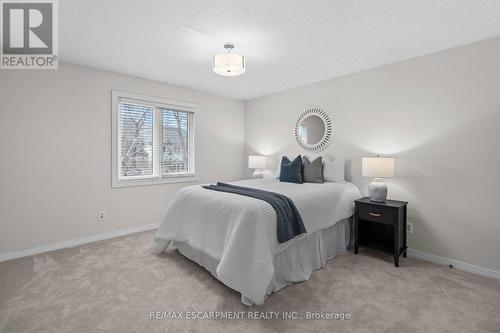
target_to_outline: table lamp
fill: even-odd
[[[257,178],[263,178],[262,168],[263,169],[265,169],[267,165],[267,158],[264,156],[249,156],[248,159],[248,168],[250,169],[254,169],[254,171],[252,174],[252,178],[256,179]]]
[[[394,177],[395,165],[395,159],[393,158],[382,157],[376,156],[378,157],[366,157],[362,158],[362,176],[367,177],[374,178],[373,182],[369,186],[369,196],[371,201],[376,202],[385,202],[387,195],[388,190],[387,185],[383,182],[383,178]]]

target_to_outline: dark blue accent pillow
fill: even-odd
[[[292,162],[285,156],[282,157],[281,166],[280,178],[278,179],[282,182],[288,182],[301,184],[303,183],[302,172],[302,159],[300,154]]]

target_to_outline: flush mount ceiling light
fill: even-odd
[[[245,73],[245,60],[243,56],[235,54],[230,53],[234,46],[233,44],[225,44],[224,47],[227,51],[227,53],[220,54],[213,56],[213,71],[218,74],[224,76],[237,76]]]

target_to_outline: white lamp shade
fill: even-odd
[[[249,156],[248,159],[248,168],[253,169],[262,169],[266,168],[267,164],[267,158],[264,156]]]
[[[394,177],[395,167],[395,158],[373,157],[364,157],[362,160],[362,176],[366,177],[377,178],[381,178]]]
[[[213,71],[218,74],[224,76],[235,76],[243,74],[245,71],[245,60],[243,56],[235,54],[229,53],[225,53],[223,54],[219,54],[214,56],[213,63]]]

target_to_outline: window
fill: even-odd
[[[194,131],[195,105],[188,103],[143,96],[117,91],[112,91],[113,115],[113,187],[132,186],[184,181],[195,181],[195,156]]]

